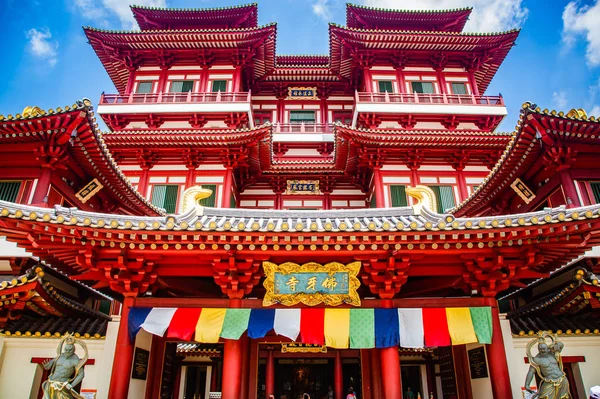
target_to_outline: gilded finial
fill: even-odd
[[[581,108],[577,109],[573,108],[566,114],[567,119],[568,118],[587,119],[587,113]]]
[[[200,186],[194,186],[185,190],[183,194],[182,205],[182,212],[184,213],[192,209],[194,209],[200,206],[199,202],[203,199],[208,198],[213,194],[213,190],[203,188]]]
[[[424,206],[432,211],[437,213],[437,205],[436,198],[435,194],[432,189],[426,186],[418,185],[414,187],[406,187],[405,191],[407,195],[416,199],[418,201],[413,206],[416,215],[421,214],[421,210]]]
[[[43,116],[45,113],[42,109],[37,106],[29,106],[25,107],[22,113],[22,117],[26,118],[29,117]]]

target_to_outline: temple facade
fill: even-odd
[[[328,55],[276,55],[277,24],[259,26],[257,4],[219,9],[171,9],[131,6],[140,30],[124,32],[84,27],[85,35],[114,84],[115,93],[103,93],[96,108],[88,98],[52,111],[28,106],[22,113],[0,117],[0,397],[36,398],[46,377],[41,363],[55,355],[58,338],[69,332],[88,343],[90,353],[80,391],[86,397],[109,398],[296,399],[306,393],[312,398],[342,399],[352,389],[360,399],[444,399],[521,398],[528,366],[524,349],[542,331],[566,336],[563,365],[573,398],[584,397],[597,378],[600,344],[598,264],[600,233],[599,121],[579,109],[558,113],[524,102],[514,132],[496,132],[507,113],[503,98],[485,91],[519,35],[518,30],[480,35],[462,32],[472,9],[425,11],[386,10],[347,4],[345,26],[330,24]],[[96,114],[110,130],[100,132]]]

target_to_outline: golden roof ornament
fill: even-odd
[[[566,115],[567,119],[568,118],[587,119],[587,113],[581,108],[577,108],[579,109],[572,108]]]
[[[406,194],[413,198],[414,198],[418,201],[412,206],[416,215],[420,215],[423,208],[427,208],[433,212],[437,213],[437,205],[436,198],[435,194],[432,189],[426,186],[418,185],[414,187],[407,186],[405,190]]]
[[[185,190],[183,194],[182,207],[182,214],[192,209],[196,209],[201,206],[200,203],[201,200],[208,198],[213,194],[213,191],[209,189],[203,188],[200,186],[194,186]]]
[[[26,118],[29,117],[43,116],[45,113],[42,109],[37,106],[29,106],[25,107],[22,113],[22,117]]]

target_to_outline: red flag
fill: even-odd
[[[301,308],[300,333],[302,343],[309,344],[324,345],[324,320],[325,308]]]
[[[448,327],[446,311],[445,308],[423,308],[423,324],[425,339],[425,346],[429,347],[438,346],[451,346],[451,340]]]
[[[175,313],[171,321],[167,334],[167,338],[178,338],[187,341],[191,340],[191,339],[194,334],[202,308],[178,308]]]

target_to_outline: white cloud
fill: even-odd
[[[588,114],[588,118],[589,116],[593,116],[597,119],[600,119],[600,105],[595,105],[590,111]]]
[[[329,7],[329,3],[328,5],[329,0],[316,0],[313,2],[312,9],[313,13],[317,15],[320,18],[328,22],[331,20],[331,13]]]
[[[591,66],[600,66],[600,1],[594,0],[592,5],[581,5],[578,0],[569,2],[564,9],[562,17],[563,19],[563,42],[569,47],[576,43],[578,37],[584,36],[587,42],[586,57],[587,63]]]
[[[35,56],[40,58],[46,60],[51,67],[57,64],[58,59],[57,57],[58,41],[51,41],[52,35],[48,28],[42,28],[39,30],[33,28],[26,32],[26,36],[29,41],[28,46],[29,51]]]
[[[561,90],[557,92],[553,92],[552,97],[554,103],[556,108],[560,110],[562,110],[566,107],[567,103],[568,103],[567,98],[565,91]]]
[[[133,4],[140,6],[157,7],[167,7],[167,0],[75,0],[73,4],[76,12],[78,12],[85,18],[91,20],[100,25],[108,25],[107,17],[116,16],[120,21],[122,29],[137,29],[137,25],[133,17],[130,7]]]
[[[523,0],[421,0],[417,1],[413,0],[361,0],[366,6],[400,9],[451,9],[467,7],[473,7],[473,10],[465,27],[465,31],[472,32],[493,32],[509,30],[520,27],[527,17],[528,9],[522,5]]]

